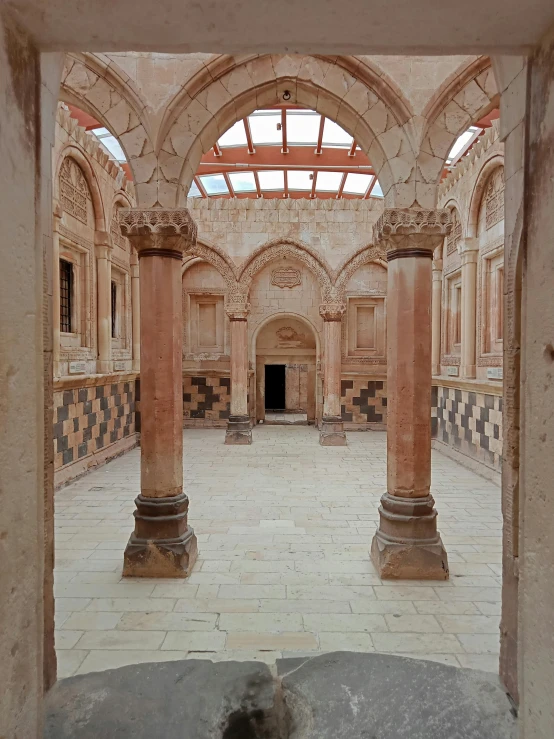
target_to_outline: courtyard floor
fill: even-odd
[[[56,644],[60,677],[141,662],[189,658],[260,659],[272,664],[278,657],[342,650],[386,652],[436,660],[454,665],[497,671],[501,582],[501,516],[499,487],[433,450],[433,492],[439,514],[439,527],[449,555],[451,578],[447,583],[380,581],[367,554],[378,518],[378,501],[386,486],[386,436],[384,432],[348,433],[348,447],[321,447],[313,426],[256,426],[253,446],[224,446],[222,430],[185,430],[185,487],[190,499],[190,522],[198,535],[199,559],[189,580],[121,579],[122,554],[133,525],[134,498],[139,491],[140,451],[136,449],[56,492]]]

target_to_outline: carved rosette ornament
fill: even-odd
[[[170,257],[181,260],[184,251],[196,243],[197,235],[197,227],[188,210],[183,208],[169,210],[159,209],[144,210],[140,209],[119,209],[119,223],[122,235],[128,238],[137,251],[139,258],[147,256],[159,256]]]
[[[229,303],[226,307],[226,311],[227,315],[231,321],[246,321],[250,310],[250,303]]]
[[[327,303],[319,305],[319,313],[325,321],[334,322],[332,321],[340,322],[346,310],[346,305],[342,302],[335,302],[333,303]]]
[[[406,209],[386,209],[373,228],[373,236],[374,244],[383,246],[387,254],[387,261],[400,258],[413,257],[427,257],[432,259],[433,251],[442,244],[445,237],[451,232],[453,224],[451,211],[447,209],[438,209],[434,210],[413,208]]]

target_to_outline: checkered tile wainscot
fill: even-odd
[[[374,380],[356,377],[352,379],[341,379],[341,416],[344,422],[357,425],[364,424],[377,424],[381,426],[386,424],[387,405],[386,384],[383,380]]]
[[[200,376],[183,376],[183,404],[185,427],[198,426],[225,427],[230,414],[230,377]]]
[[[54,424],[53,429],[55,461],[55,469],[59,469],[106,447],[135,432],[135,395],[136,383],[131,381],[54,391]]]
[[[500,470],[502,459],[502,420],[503,400],[501,396],[438,386],[432,388],[432,424],[433,438],[479,461],[496,470]]]

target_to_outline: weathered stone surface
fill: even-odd
[[[185,661],[134,665],[104,672],[87,674],[60,681],[48,696],[44,739],[111,739],[129,737],[136,739],[263,739],[276,737],[274,721],[275,686],[268,665],[252,662],[220,662],[189,660]]]
[[[457,668],[437,663],[379,654],[336,652],[304,660],[286,659],[277,661],[278,672],[282,679],[282,693],[288,716],[288,739],[516,739],[516,721],[510,710],[510,704],[495,675]]]

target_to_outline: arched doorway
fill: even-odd
[[[271,317],[258,327],[253,337],[252,347],[254,356],[255,375],[254,379],[255,393],[251,394],[255,397],[254,415],[257,423],[271,419],[275,421],[275,416],[294,417],[296,422],[315,423],[318,416],[317,389],[318,385],[317,366],[319,355],[319,338],[316,331],[307,319],[296,314],[280,313]]]

